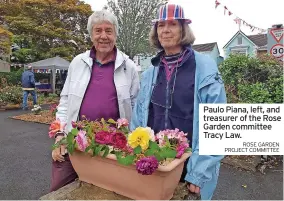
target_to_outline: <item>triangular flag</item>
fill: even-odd
[[[215,3],[215,9],[221,4],[216,0]]]
[[[224,8],[224,16],[226,13],[227,7],[225,5]]]

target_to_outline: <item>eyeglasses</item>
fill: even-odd
[[[169,90],[170,99],[167,98],[166,93],[162,93],[161,97],[156,95],[159,89],[162,89],[158,86],[162,83],[156,84],[154,86],[153,92],[151,98],[151,103],[158,106],[162,107],[166,109],[170,109],[172,108],[173,96],[175,89],[176,79],[177,71],[177,67],[176,65],[174,79],[172,88],[170,89]],[[168,90],[166,86],[165,89],[166,90]]]

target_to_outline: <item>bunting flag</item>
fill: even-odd
[[[241,19],[237,17],[238,18],[236,18],[233,20],[237,23],[235,24],[238,24],[240,25],[241,23]]]
[[[215,9],[221,4],[216,0],[215,3]]]
[[[239,16],[234,16],[234,21],[237,22],[235,23],[239,25],[239,29],[241,25],[242,24],[250,28],[252,32],[256,30],[260,32],[261,33],[267,32],[266,31],[266,29],[263,29],[252,25],[248,23],[244,20],[238,17]],[[230,11],[227,7],[228,6],[224,6],[224,15],[226,15],[226,11],[228,11],[228,16],[234,15],[232,14],[234,13]],[[215,9],[220,5],[222,4],[219,1],[215,0]]]
[[[228,10],[226,6],[224,6],[224,16],[226,14],[226,10]]]

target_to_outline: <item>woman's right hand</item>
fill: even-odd
[[[61,162],[65,161],[64,158],[63,154],[64,156],[66,153],[66,146],[64,145],[60,145],[60,146],[52,151],[52,157],[54,161],[58,161]],[[55,140],[55,144],[56,143],[61,140],[64,136],[57,136]]]

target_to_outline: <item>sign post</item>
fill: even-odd
[[[282,61],[284,61],[284,54],[283,47],[284,49],[283,40],[283,31],[284,29],[282,24],[280,25],[276,25],[271,28],[268,29],[267,36],[267,50],[268,54],[269,54]]]

